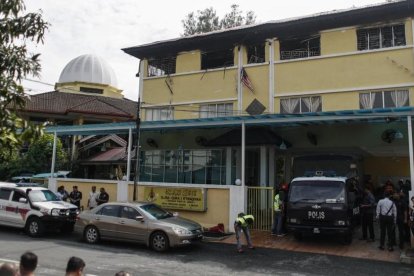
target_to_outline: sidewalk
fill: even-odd
[[[394,251],[390,253],[387,249],[383,251],[378,249],[379,244],[378,235],[375,242],[368,242],[359,240],[359,234],[358,230],[354,235],[354,239],[350,245],[345,245],[340,243],[337,237],[333,236],[331,237],[309,236],[300,241],[294,239],[293,235],[287,235],[283,237],[271,236],[270,232],[260,231],[251,231],[252,237],[252,242],[255,247],[271,248],[285,250],[304,252],[323,254],[342,256],[375,260],[400,263],[400,256],[402,252],[398,247],[394,247]],[[231,244],[236,244],[236,240],[235,235],[231,235],[215,242],[219,242]],[[246,244],[245,240],[243,235],[243,244]],[[407,243],[405,249],[410,245]]]

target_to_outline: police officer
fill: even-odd
[[[249,228],[253,223],[254,219],[253,215],[247,215],[243,213],[239,213],[237,218],[236,219],[234,224],[234,228],[236,233],[237,247],[238,252],[241,253],[243,252],[241,240],[240,242],[241,234],[242,230],[243,231],[245,235],[248,247],[248,248],[253,249],[254,249],[251,240]]]
[[[71,203],[75,205],[80,209],[80,202],[82,198],[82,193],[78,190],[78,186],[73,186],[73,191],[70,193],[69,198]]]
[[[274,212],[274,217],[271,234],[273,235],[277,235],[279,237],[283,237],[285,234],[282,233],[283,215],[284,210],[283,205],[284,207],[283,199],[279,190],[280,189],[275,189],[276,194],[274,198],[274,202],[273,206]]]

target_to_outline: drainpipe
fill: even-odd
[[[244,188],[245,186],[245,123],[246,122],[242,121],[242,133],[241,150],[241,183]]]
[[[238,69],[237,77],[238,75],[237,81],[237,85],[238,103],[238,114],[241,115],[242,113],[242,97],[243,87],[241,84],[241,71],[243,67],[243,62],[241,46],[239,44],[238,49],[238,62],[237,71]]]
[[[410,171],[411,189],[411,194],[414,194],[414,165],[413,146],[412,127],[412,125],[411,116],[407,116],[408,135],[409,151],[409,157]]]
[[[51,178],[54,178],[55,165],[56,153],[57,134],[55,131],[54,133],[53,147],[52,156],[51,173]]]

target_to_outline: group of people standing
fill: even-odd
[[[398,244],[401,250],[404,246],[404,243],[410,239],[410,228],[414,235],[414,197],[411,198],[411,203],[409,203],[408,194],[411,185],[409,181],[403,182],[403,180],[399,180],[397,187],[394,186],[390,180],[388,180],[383,187],[383,198],[379,200],[375,209],[375,199],[369,188],[366,188],[364,194],[361,205],[362,225],[362,235],[361,239],[367,239],[367,229],[369,229],[370,238],[367,241],[375,241],[375,236],[373,226],[374,209],[376,218],[379,222],[380,228],[380,241],[379,250],[385,250],[385,237],[388,237],[387,247],[389,251],[394,251],[393,246],[397,245],[396,235],[398,230]]]
[[[79,209],[83,209],[83,205],[81,208],[82,192],[78,190],[78,186],[73,186],[73,188],[72,192],[68,193],[65,189],[63,185],[59,187],[56,194],[60,200],[65,201],[69,199],[70,203],[76,205]],[[105,188],[101,187],[99,192],[96,191],[96,186],[92,186],[90,193],[89,191],[87,207],[88,209],[92,209],[99,205],[100,205],[109,201],[109,195],[105,190]]]

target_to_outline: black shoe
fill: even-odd
[[[392,252],[394,250],[393,247],[389,247],[388,250],[388,251]]]
[[[367,240],[367,238],[362,237],[360,238],[358,239],[360,240]]]
[[[384,250],[384,247],[382,246],[377,247],[381,250]]]

